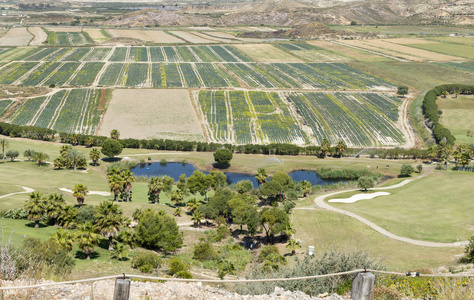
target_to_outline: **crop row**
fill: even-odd
[[[86,61],[104,61],[111,50],[113,52],[108,60],[114,62],[144,62],[148,61],[155,62],[245,62],[249,59],[237,49],[231,46],[222,46],[214,45],[212,46],[174,46],[152,47],[117,47],[113,48],[97,47],[91,48],[87,47],[83,48],[38,48],[35,54],[26,53],[18,58],[18,60],[34,61],[51,60],[77,61],[81,60]],[[63,57],[65,52],[71,52],[71,54]],[[92,49],[91,53],[88,52]]]
[[[8,99],[4,100],[0,100],[0,118],[6,113],[13,102],[12,100]]]
[[[30,62],[24,63],[18,62],[14,62],[4,67],[0,70],[0,84],[11,84],[24,75],[38,64],[37,62]]]
[[[103,111],[99,109],[100,98],[101,94],[100,90],[88,89],[74,89],[70,90],[62,90],[48,97],[39,97],[26,100],[19,106],[9,120],[14,124],[23,125],[31,125],[53,129],[61,132],[87,134],[94,134],[100,121],[100,117]]]
[[[443,63],[438,63],[445,66],[447,66],[452,67],[461,70],[466,71],[472,73],[474,73],[474,62],[447,62]]]
[[[404,142],[404,137],[395,124],[398,117],[394,117],[393,108],[400,104],[399,100],[393,97],[372,93],[363,93],[283,92],[279,93],[254,91],[200,91],[198,97],[199,106],[203,116],[204,125],[211,140],[216,142],[244,144],[249,143],[282,143],[305,144],[311,143],[320,144],[324,138],[334,144],[341,140],[345,141],[347,145],[359,147],[364,146],[399,145]]]
[[[47,43],[50,45],[69,46],[81,46],[85,45],[94,44],[88,34],[84,32],[54,32],[48,31]]]

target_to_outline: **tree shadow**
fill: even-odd
[[[85,260],[87,259],[87,255],[81,251],[77,250],[74,257],[77,259]],[[90,254],[90,259],[95,259],[101,256],[100,255],[98,252],[94,251],[94,252]]]
[[[100,159],[105,162],[118,162],[122,160],[122,158],[118,157],[107,157]]]
[[[220,169],[220,170],[227,169],[231,166],[230,165],[229,163],[218,163],[216,162],[212,164],[213,168]]]
[[[109,240],[107,239],[100,239],[98,245],[98,247],[102,249],[107,250],[109,249]]]
[[[35,226],[35,222],[29,222],[31,223],[27,223],[26,226],[32,228],[36,227]],[[47,225],[46,225],[40,222],[39,224],[39,228],[44,228],[49,226]]]

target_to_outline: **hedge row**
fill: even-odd
[[[435,139],[437,144],[444,142],[448,144],[454,144],[455,138],[448,129],[443,126],[439,123],[439,118],[441,113],[438,109],[438,106],[436,102],[437,98],[445,91],[447,91],[452,94],[457,91],[461,94],[474,94],[474,86],[469,85],[453,84],[447,84],[438,86],[427,92],[424,98],[423,103],[422,109],[423,113],[429,122],[428,124],[431,128]]]

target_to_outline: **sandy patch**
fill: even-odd
[[[106,196],[110,196],[111,194],[110,192],[94,191],[90,191],[86,194],[89,195],[97,195]],[[69,189],[65,188],[59,188],[59,190],[64,191],[69,193],[73,193],[73,191]]]
[[[215,41],[203,38],[196,35],[190,32],[180,31],[170,31],[170,32],[179,37],[191,43],[198,44],[202,44],[215,43]]]
[[[162,31],[154,30],[126,30],[110,29],[106,31],[108,31],[111,35],[115,37],[126,38],[131,38],[157,43],[183,43],[182,39],[177,38]]]
[[[204,27],[187,27],[192,30],[193,30],[214,31],[215,29],[210,27],[206,27],[202,26]]]
[[[43,44],[43,42],[45,42],[47,38],[47,34],[42,28],[38,27],[30,27],[29,30],[34,36],[34,38],[30,43],[30,45],[34,46],[38,46]]]
[[[102,30],[101,29],[93,28],[88,28],[83,30],[95,41],[98,42],[103,42],[109,40],[109,38],[103,34]]]
[[[99,130],[99,135],[104,135],[108,136],[112,129],[119,129],[122,138],[135,138],[139,139],[152,138],[198,139],[203,141],[203,133],[199,122],[186,89],[139,89],[133,90],[123,89],[113,90],[113,96]]]
[[[376,193],[366,194],[358,194],[354,195],[349,198],[334,199],[328,200],[328,202],[347,203],[354,203],[361,200],[365,200],[372,199],[379,196],[386,196],[391,194],[387,192],[374,192]]]
[[[263,27],[262,27],[247,27],[251,30],[254,31],[271,32],[278,31],[274,29],[273,28]]]
[[[25,27],[23,27],[19,28],[16,27],[12,28],[5,34],[0,38],[0,46],[24,46],[28,45],[28,44],[33,37],[33,35],[29,33]]]
[[[275,47],[269,44],[255,44],[257,45],[249,44],[238,44],[234,46],[258,62],[303,62],[303,61],[294,56],[291,55],[286,52]]]
[[[80,32],[82,31],[82,27],[48,27],[46,28],[48,31],[57,32]]]

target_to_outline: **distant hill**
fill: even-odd
[[[474,0],[462,0],[458,1],[440,0],[421,1],[417,0],[370,0],[348,1],[321,1],[311,2],[292,0],[267,0],[251,4],[229,5],[192,6],[179,10],[174,11],[147,9],[122,15],[106,22],[107,25],[122,26],[171,26],[175,25],[190,26],[199,26],[206,25],[217,26],[260,25],[285,26],[291,27],[318,22],[326,24],[347,25],[353,22],[360,24],[401,24],[437,21],[438,22],[456,24],[474,24]]]

